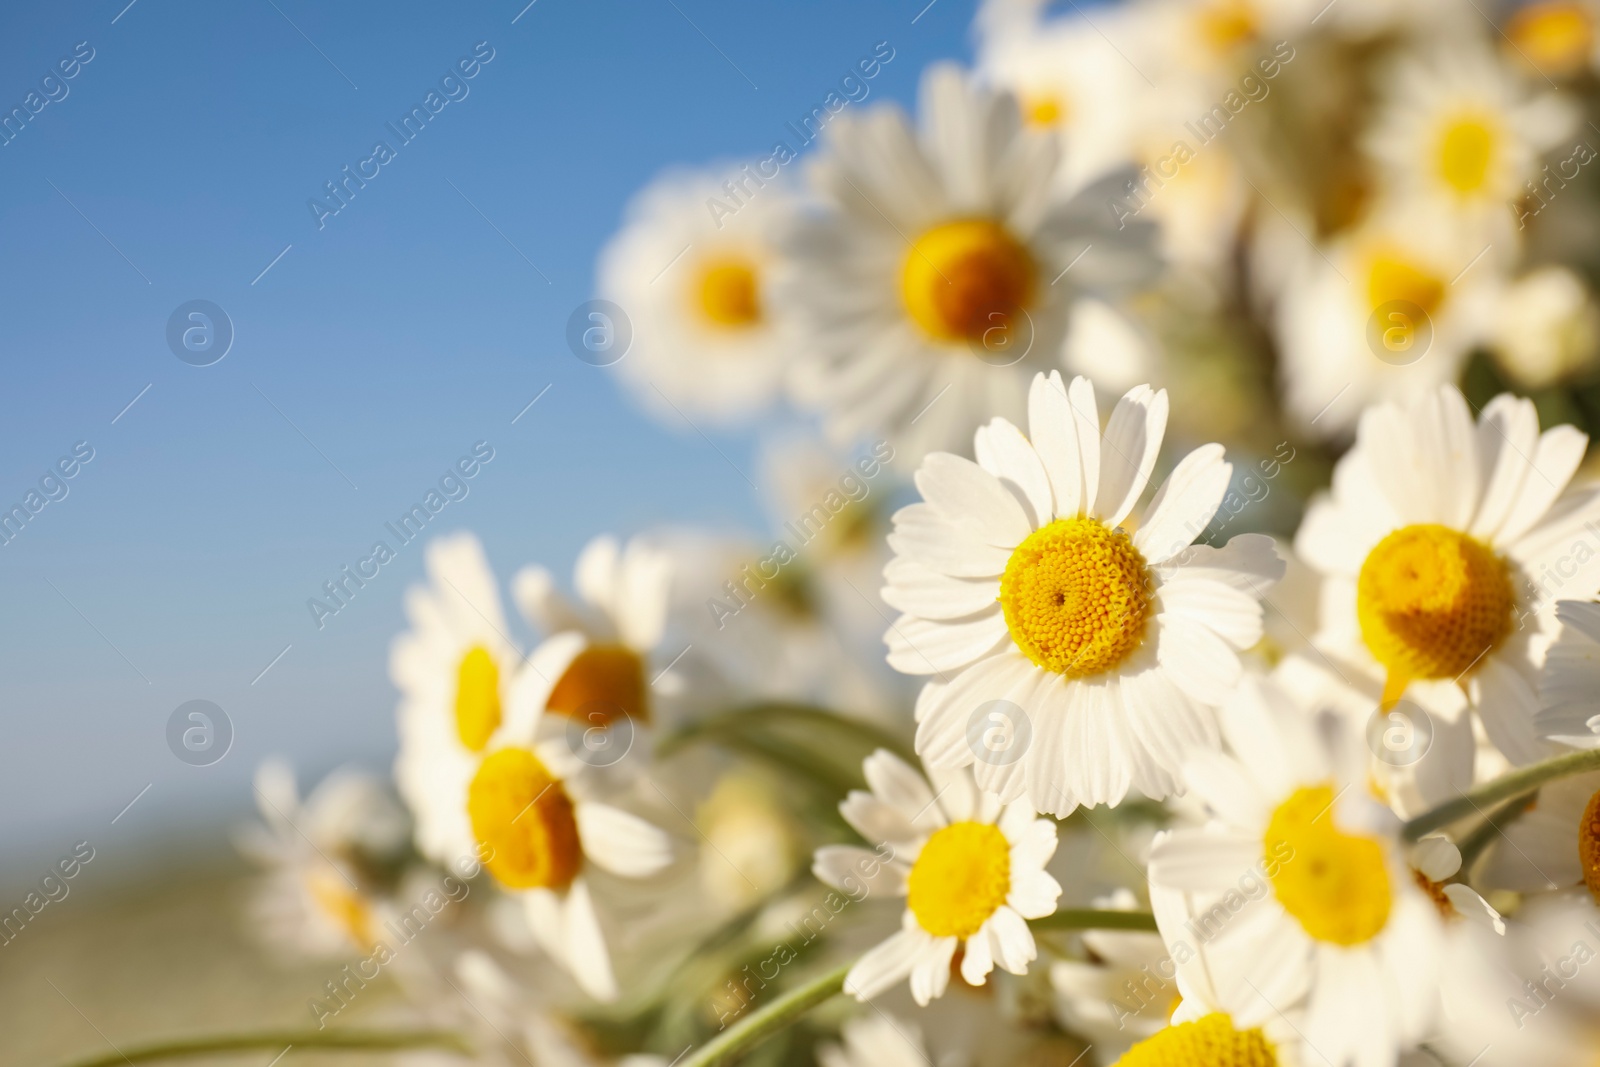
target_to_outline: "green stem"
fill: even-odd
[[[1530,793],[1549,781],[1583,772],[1600,769],[1600,748],[1567,753],[1508,773],[1462,794],[1458,797],[1419,815],[1404,824],[1403,833],[1407,840],[1415,841],[1430,832],[1504,801]]]
[[[289,1030],[248,1032],[166,1040],[142,1045],[127,1045],[113,1052],[72,1061],[65,1067],[112,1067],[146,1061],[182,1058],[208,1054],[262,1050],[277,1052],[286,1051],[286,1046],[298,1049],[383,1050],[434,1047],[470,1054],[473,1048],[460,1033],[444,1030],[372,1031],[345,1029]]]
[[[1157,926],[1154,916],[1147,912],[1108,909],[1071,908],[1058,910],[1049,916],[1029,922],[1034,928],[1044,930],[1072,930],[1101,929],[1157,932]]]
[[[664,756],[699,740],[711,740],[729,732],[739,733],[750,727],[782,726],[786,724],[833,730],[853,736],[867,748],[885,748],[916,766],[918,758],[899,738],[866,721],[813,706],[780,702],[760,702],[711,715],[661,739],[657,746],[657,754]]]
[[[1489,813],[1481,825],[1459,842],[1458,847],[1461,858],[1461,864],[1457,877],[1460,881],[1468,881],[1471,870],[1478,857],[1496,837],[1500,835],[1507,824],[1522,815],[1534,793],[1513,798]]]
[[[718,1035],[681,1062],[681,1067],[714,1067],[747,1051],[767,1037],[791,1024],[806,1012],[842,991],[845,978],[854,963],[841,966],[781,995],[765,1006],[744,1017]]]

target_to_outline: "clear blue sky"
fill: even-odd
[[[19,107],[83,40],[95,54],[0,151],[0,506],[16,504],[80,440],[95,455],[0,553],[0,874],[13,877],[84,837],[117,853],[189,822],[214,824],[249,807],[248,778],[261,756],[282,752],[317,774],[346,757],[386,769],[394,743],[386,648],[402,624],[401,593],[421,575],[421,551],[413,544],[319,633],[304,604],[480,439],[497,454],[434,526],[478,531],[503,578],[523,562],[543,560],[563,574],[588,536],[675,521],[759,526],[760,506],[739,476],[692,429],[657,426],[630,405],[606,372],[577,361],[563,342],[568,313],[591,294],[594,262],[629,196],[662,167],[764,153],[881,39],[898,53],[873,84],[873,97],[912,101],[920,70],[935,58],[970,58],[971,3],[917,0],[616,0],[312,3],[307,0],[75,0],[7,7],[0,20],[0,113]],[[495,58],[320,231],[306,202],[370,147],[482,40]],[[163,730],[174,707],[197,697],[222,705],[238,730],[233,752],[212,768],[188,768],[168,753]],[[203,369],[175,359],[164,337],[171,312],[197,297],[221,305],[237,330],[229,355]],[[754,469],[751,434],[715,437],[737,464]],[[550,391],[514,425],[510,421],[547,384]],[[113,826],[110,820],[148,784],[151,789]]]

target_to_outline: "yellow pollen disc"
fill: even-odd
[[[1578,849],[1580,865],[1585,884],[1596,901],[1600,903],[1600,792],[1596,792],[1587,803],[1578,829]]]
[[[1022,113],[1026,122],[1033,126],[1045,128],[1053,127],[1065,121],[1072,111],[1067,102],[1057,93],[1026,94],[1021,104]]]
[[[1034,290],[1036,269],[1030,252],[999,223],[985,219],[964,219],[936,225],[918,237],[904,259],[901,277],[902,300],[909,316],[925,334],[938,341],[980,341],[991,329],[1007,329],[1015,316],[1028,306]]]
[[[1100,673],[1118,665],[1141,643],[1149,610],[1145,562],[1129,537],[1090,518],[1059,519],[1033,532],[1013,551],[1000,581],[1000,601],[1012,639],[1031,661],[1042,668],[1074,679]]]
[[[374,945],[371,926],[372,913],[364,897],[349,885],[342,876],[332,870],[319,868],[309,872],[306,878],[306,887],[313,900],[327,918],[337,925],[353,943],[365,949]]]
[[[1466,195],[1480,192],[1486,183],[1496,146],[1496,131],[1488,119],[1473,115],[1465,115],[1452,120],[1443,129],[1437,145],[1437,162],[1439,177],[1456,193]]]
[[[1009,844],[1000,830],[991,824],[958,821],[929,836],[911,870],[908,881],[908,905],[921,928],[935,937],[971,937],[1006,900],[1010,887],[1010,865]]]
[[[1196,1020],[1168,1027],[1135,1045],[1116,1062],[1115,1067],[1277,1067],[1278,1063],[1274,1048],[1259,1028],[1240,1030],[1235,1028],[1230,1017],[1222,1013],[1213,1013]]]
[[[1385,702],[1397,699],[1409,679],[1457,678],[1476,664],[1512,631],[1514,594],[1508,567],[1489,547],[1458,531],[1434,523],[1402,527],[1385,537],[1368,555],[1358,576],[1357,607],[1361,634],[1372,655],[1389,671],[1390,683],[1385,690]]]
[[[1382,931],[1388,920],[1391,904],[1390,881],[1381,843],[1369,837],[1345,833],[1336,826],[1332,809],[1335,793],[1330,785],[1299,788],[1274,811],[1264,835],[1264,857],[1277,900],[1310,936],[1317,940],[1348,946],[1365,943]]]
[[[495,661],[484,646],[476,645],[467,651],[458,667],[455,707],[455,718],[458,737],[466,748],[474,752],[482,750],[500,724],[502,712],[499,688],[499,672]]]
[[[1370,259],[1368,277],[1368,296],[1370,307],[1376,309],[1392,301],[1406,301],[1430,316],[1442,302],[1446,286],[1445,281],[1401,255],[1380,251]]]
[[[1216,0],[1200,10],[1198,16],[1200,36],[1215,52],[1226,52],[1255,38],[1260,32],[1259,20],[1253,3],[1248,0]]]
[[[644,676],[644,665],[637,653],[620,644],[600,644],[587,647],[571,663],[553,688],[546,704],[547,710],[582,720],[596,726],[604,726],[624,715],[638,722],[647,723],[649,711]]]
[[[742,258],[728,257],[709,262],[701,268],[697,289],[699,309],[707,321],[719,327],[737,329],[757,325],[763,319],[757,269],[751,261]]]
[[[475,839],[492,850],[485,864],[501,884],[512,889],[567,887],[575,876],[581,863],[580,841],[571,802],[560,780],[554,777],[529,749],[503,748],[484,758],[468,789],[468,811]]]
[[[1562,0],[1529,4],[1519,9],[1506,26],[1506,34],[1518,53],[1546,74],[1572,74],[1587,65],[1594,48],[1595,26],[1583,5]]]

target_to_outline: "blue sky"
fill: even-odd
[[[289,754],[308,776],[349,757],[386,769],[394,744],[386,648],[402,623],[401,594],[421,574],[421,550],[412,544],[319,631],[304,604],[342,565],[353,563],[477,441],[496,454],[433,525],[476,530],[501,576],[537,559],[564,573],[588,536],[675,521],[760,527],[761,503],[723,457],[688,426],[659,426],[633,407],[606,371],[575,360],[563,341],[568,314],[591,294],[594,262],[630,195],[664,166],[763,154],[881,40],[896,49],[871,98],[912,101],[920,70],[935,58],[969,59],[970,2],[674,0],[315,4],[302,0],[113,0],[10,6],[0,20],[0,113],[21,106],[83,41],[92,57],[0,150],[0,397],[0,506],[16,504],[81,441],[95,453],[0,553],[0,718],[0,852],[9,873],[85,838],[117,848],[246,810],[249,774],[265,754]],[[320,230],[306,202],[371,150],[480,41],[495,54],[447,106]],[[236,725],[234,750],[210,768],[184,766],[165,747],[167,717],[191,698],[218,703]],[[208,368],[180,362],[165,341],[169,315],[193,298],[218,304],[235,325],[231,351]],[[712,435],[742,470],[755,470],[753,434]]]

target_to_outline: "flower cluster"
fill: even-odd
[[[763,450],[773,530],[766,538],[668,527],[589,543],[567,582],[534,565],[502,584],[470,534],[434,540],[390,662],[399,697],[395,800],[375,781],[340,773],[302,802],[286,767],[263,768],[248,853],[269,869],[256,907],[277,950],[376,964],[312,992],[318,1025],[331,1024],[384,969],[418,1019],[464,1030],[482,1057],[595,1067],[615,1061],[883,1067],[1030,1062],[1218,1067],[1594,1064],[1600,1051],[1600,641],[1600,482],[1584,469],[1591,422],[1600,417],[1600,309],[1590,292],[1600,200],[1587,170],[1600,111],[1600,7],[1590,0],[1139,0],[1054,14],[1034,0],[988,0],[978,10],[976,64],[926,69],[914,121],[893,104],[830,94],[807,154],[669,173],[641,194],[598,265],[598,293],[629,316],[631,346],[608,372],[666,418],[784,425]]]

